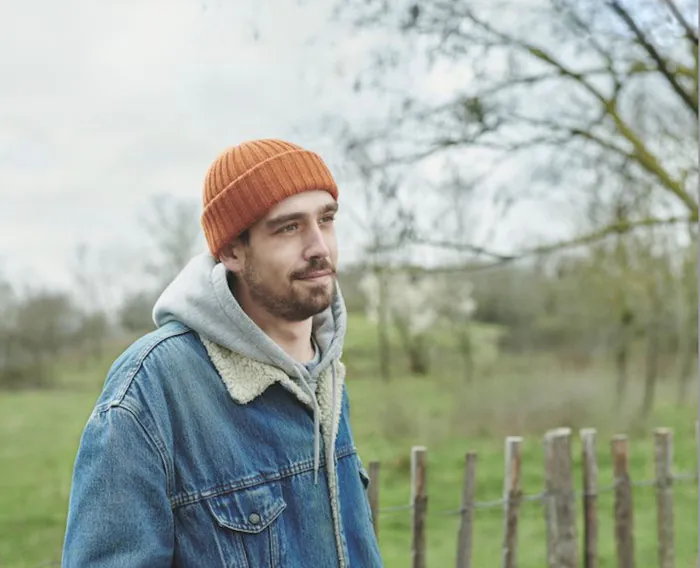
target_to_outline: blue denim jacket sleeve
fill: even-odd
[[[173,517],[167,490],[168,486],[164,460],[155,442],[131,410],[122,406],[111,406],[94,412],[84,429],[75,463],[62,560],[62,568],[167,567],[172,566],[174,545]]]

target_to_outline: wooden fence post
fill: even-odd
[[[546,488],[545,505],[545,512],[547,527],[548,567],[553,568],[578,568],[579,564],[577,546],[577,535],[574,492],[573,487],[570,438],[571,432],[570,428],[560,428],[548,432],[545,436],[545,484]]]
[[[413,447],[411,457],[412,501],[413,511],[412,534],[412,568],[426,568],[425,520],[427,509],[427,484],[426,459],[427,449],[424,447]]]
[[[476,481],[476,469],[477,455],[474,451],[466,453],[465,465],[464,484],[462,498],[460,523],[458,535],[456,568],[471,568],[472,538],[474,497]]]
[[[521,449],[522,437],[510,437],[506,438],[506,452],[504,486],[504,530],[502,554],[502,568],[517,568],[517,535],[518,513],[521,494],[520,483],[521,461]]]
[[[579,431],[582,442],[583,481],[583,492],[582,503],[584,511],[583,519],[584,523],[584,551],[583,558],[584,568],[598,568],[598,553],[597,549],[598,533],[597,504],[597,489],[598,471],[595,450],[595,444],[596,430],[589,428]]]
[[[613,475],[615,484],[614,499],[615,532],[618,568],[634,568],[633,510],[631,485],[628,467],[628,443],[626,435],[615,435],[612,440]]]
[[[671,430],[664,428],[657,428],[654,433],[655,447],[654,452],[656,476],[658,535],[658,555],[660,568],[673,568],[675,564],[674,551],[674,521],[672,463],[672,446],[673,438]]]
[[[379,516],[380,512],[379,505],[379,491],[380,469],[380,462],[376,461],[371,461],[369,464],[369,472],[368,472],[370,480],[369,493],[368,497],[373,521],[373,525],[375,536],[378,540],[379,532]]]

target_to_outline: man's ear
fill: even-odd
[[[236,239],[221,250],[219,257],[220,262],[230,271],[235,274],[242,272],[245,264],[245,246],[240,239]]]

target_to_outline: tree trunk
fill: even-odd
[[[388,297],[387,280],[382,269],[376,269],[375,273],[379,281],[379,300],[378,313],[379,317],[378,330],[379,361],[380,365],[380,373],[383,381],[388,382],[391,378],[391,359],[389,333]]]
[[[633,318],[633,314],[626,306],[620,313],[620,322],[618,342],[615,357],[617,375],[616,392],[616,409],[621,409],[626,398],[629,373],[628,367],[629,361],[629,348],[631,336]]]
[[[659,365],[659,327],[657,317],[651,316],[649,326],[647,333],[647,343],[645,367],[645,384],[642,411],[642,418],[647,420],[653,408],[655,395],[655,389],[658,375]]]
[[[410,370],[412,374],[424,376],[428,374],[429,370],[429,365],[427,353],[424,340],[422,336],[414,337],[409,348],[409,356]]]
[[[681,362],[678,387],[678,405],[682,405],[686,404],[689,387],[691,380],[693,363],[695,352],[695,343],[690,336],[686,336],[683,341],[684,341],[681,355]]]
[[[680,336],[680,369],[678,380],[677,405],[685,405],[693,371],[693,363],[698,353],[698,349],[697,290],[696,262],[694,258],[686,263],[682,282],[683,292],[681,310],[683,321]],[[694,238],[692,232],[690,238]]]
[[[628,350],[626,342],[621,342],[615,355],[616,369],[617,373],[616,396],[616,407],[619,411],[624,403],[626,396],[628,381]]]
[[[457,330],[460,352],[462,355],[464,366],[464,376],[467,384],[471,384],[473,380],[474,370],[473,344],[469,327],[465,323]]]
[[[99,361],[103,358],[104,348],[103,346],[104,342],[104,333],[100,332],[93,335],[92,347],[91,352],[93,360]]]
[[[427,375],[429,368],[425,338],[423,335],[412,336],[410,332],[406,321],[396,320],[396,326],[409,363],[409,370],[412,374],[419,375]]]

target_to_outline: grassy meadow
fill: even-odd
[[[484,327],[475,328],[477,373],[467,385],[458,355],[450,350],[450,335],[437,336],[431,376],[414,378],[406,372],[399,346],[392,346],[393,368],[390,383],[377,379],[376,330],[365,319],[352,317],[345,353],[355,438],[364,462],[382,461],[380,491],[382,508],[408,504],[410,492],[410,450],[413,445],[428,446],[428,565],[433,568],[454,566],[458,517],[438,514],[459,507],[465,452],[477,450],[477,501],[497,500],[502,492],[504,465],[504,441],[507,434],[524,436],[522,482],[525,494],[537,494],[544,488],[542,438],[547,429],[563,426],[598,429],[599,486],[611,484],[610,436],[622,432],[630,434],[632,478],[639,481],[653,478],[653,427],[666,426],[674,430],[674,464],[676,472],[694,472],[697,466],[695,430],[697,411],[695,392],[685,408],[672,405],[675,383],[672,366],[659,386],[656,409],[647,425],[634,419],[641,400],[641,380],[631,384],[628,403],[621,411],[613,410],[614,375],[603,361],[581,369],[549,356],[498,356],[493,343],[497,330]],[[7,392],[0,393],[0,568],[17,568],[59,565],[72,466],[80,435],[116,350],[103,360],[84,365],[69,361],[57,367],[58,387],[43,391]],[[676,567],[697,566],[698,544],[697,484],[692,481],[675,485]],[[633,491],[637,566],[656,566],[656,507],[653,487],[636,487]],[[521,507],[518,555],[519,567],[546,567],[545,529],[542,506],[537,502],[524,502]],[[502,510],[494,507],[475,512],[474,566],[489,568],[501,565]],[[410,566],[410,516],[408,510],[380,517],[380,545],[387,568]],[[603,493],[599,499],[600,568],[616,567],[613,536],[613,493]],[[573,443],[577,487],[581,487],[580,443],[576,434]]]

